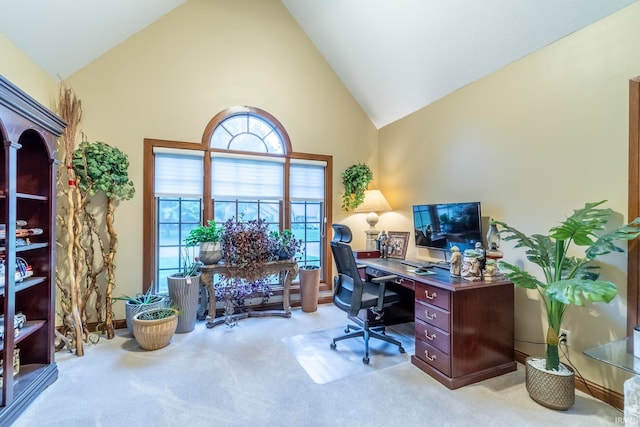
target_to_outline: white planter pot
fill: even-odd
[[[221,260],[222,256],[222,247],[220,242],[201,242],[199,252],[199,259],[203,264],[207,265],[211,265],[216,264]]]

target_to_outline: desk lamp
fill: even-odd
[[[366,220],[370,227],[365,231],[366,235],[366,250],[376,250],[376,242],[379,232],[375,227],[379,220],[378,212],[390,211],[391,207],[383,195],[380,190],[365,190],[365,195],[363,203],[354,210],[355,213],[367,213]]]

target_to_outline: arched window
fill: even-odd
[[[150,266],[145,273],[145,284],[152,280],[158,293],[166,291],[166,276],[179,271],[184,238],[192,228],[211,219],[220,225],[232,217],[238,222],[261,218],[266,221],[272,230],[290,229],[296,237],[303,241],[304,253],[298,264],[321,265],[324,280],[329,274],[327,252],[326,224],[330,221],[331,177],[331,156],[294,152],[288,135],[283,125],[274,117],[265,111],[252,107],[235,107],[220,112],[207,124],[200,144],[146,139],[145,144],[145,180],[145,218],[154,218],[150,225],[145,224],[145,264]]]

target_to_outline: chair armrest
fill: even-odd
[[[390,281],[397,278],[397,275],[387,275],[373,278],[369,281],[379,285],[378,301],[376,309],[380,312],[382,311],[384,303],[385,292],[386,282]]]
[[[371,279],[370,282],[375,283],[379,283],[389,281],[398,278],[398,276],[396,275],[386,275],[388,276],[384,276],[376,277]]]

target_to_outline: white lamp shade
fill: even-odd
[[[391,207],[383,195],[380,190],[365,190],[365,195],[363,203],[357,207],[354,211],[356,213],[362,213],[381,212],[390,211]]]

